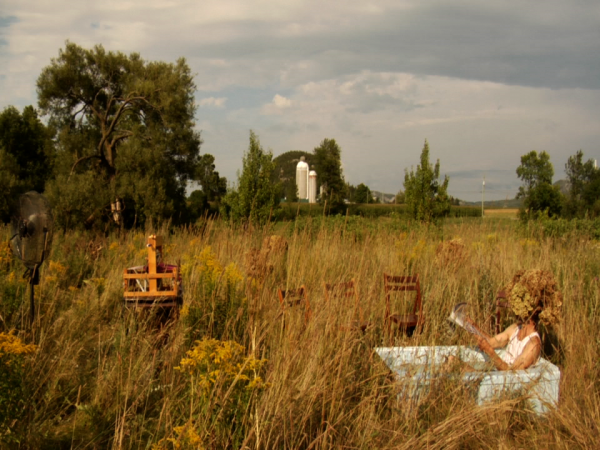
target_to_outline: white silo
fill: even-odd
[[[296,173],[296,182],[298,190],[298,197],[300,200],[304,200],[308,199],[308,179],[309,165],[305,162],[305,158],[303,155],[297,166]]]
[[[308,188],[308,199],[309,203],[316,203],[317,183],[317,175],[316,171],[312,170],[311,169],[309,173]]]

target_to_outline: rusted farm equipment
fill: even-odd
[[[162,262],[163,248],[162,236],[150,235],[147,242],[148,258],[146,266],[131,267],[124,270],[124,302],[126,306],[137,308],[150,308],[177,309],[183,303],[181,275],[179,265],[171,265]]]

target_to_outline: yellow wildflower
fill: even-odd
[[[9,333],[0,333],[0,358],[7,356],[16,356],[32,354],[37,350],[37,346],[32,344],[25,344],[16,336],[11,332]]]
[[[190,375],[195,376],[201,392],[207,393],[216,382],[225,383],[232,383],[236,380],[240,387],[244,385],[247,389],[266,388],[267,384],[262,381],[259,374],[267,361],[263,359],[257,359],[253,356],[245,356],[245,347],[233,341],[222,341],[206,338],[201,341],[197,341],[195,346],[186,353],[186,357],[181,360],[180,365],[175,369]]]
[[[216,282],[222,274],[223,269],[218,259],[216,254],[213,252],[211,247],[209,245],[203,249],[198,257],[199,265],[199,271],[203,274],[207,276],[211,281]]]
[[[488,243],[495,243],[498,241],[498,237],[496,233],[492,233],[487,235],[487,239]]]
[[[67,268],[60,263],[56,261],[49,261],[49,271],[58,274],[62,274],[66,273],[67,269]]]
[[[530,247],[534,247],[538,246],[538,242],[534,240],[530,239],[521,239],[519,242],[522,247],[525,248]]]
[[[243,278],[242,274],[235,263],[231,262],[225,269],[225,277],[226,279],[229,283],[234,285],[243,280]]]
[[[0,263],[5,263],[7,264],[11,262],[13,258],[12,249],[11,251],[10,243],[7,241],[3,241],[5,242],[0,243]]]
[[[185,317],[189,315],[189,306],[187,305],[185,305],[181,308],[180,313],[180,317]]]

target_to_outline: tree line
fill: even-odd
[[[195,220],[212,208],[229,220],[268,221],[282,199],[298,200],[294,175],[283,176],[284,167],[260,143],[257,135],[250,131],[248,150],[244,153],[242,170],[234,187],[227,188],[227,181],[216,169],[214,155],[200,153],[203,138],[194,127],[196,87],[189,67],[183,57],[173,63],[143,60],[139,54],[106,51],[100,44],[88,50],[69,41],[42,71],[37,80],[38,109],[28,105],[21,113],[11,105],[0,112],[0,220],[10,221],[11,203],[23,192],[33,189],[44,193],[52,203],[57,225],[65,228],[118,226],[127,228],[142,225],[149,220],[185,223]],[[592,161],[583,162],[583,151],[569,157],[566,168],[570,192],[565,196],[552,183],[553,169],[546,152],[533,151],[522,157],[517,172],[523,183],[517,196],[524,199],[523,217],[532,218],[543,212],[551,216],[565,215],[570,217],[597,216],[599,212],[600,173]],[[449,178],[440,179],[440,162],[432,165],[429,160],[429,146],[426,140],[418,167],[405,172],[404,191],[399,193],[396,200],[405,203],[413,219],[429,222],[447,215],[451,205],[458,202],[447,194]],[[319,202],[328,205],[331,212],[343,212],[346,203],[368,203],[374,200],[369,187],[362,183],[356,187],[345,181],[341,165],[341,149],[335,139],[326,138],[311,153],[301,152],[317,172],[320,189]],[[193,181],[200,187],[186,198],[186,187]]]
[[[48,66],[44,67],[37,80],[38,109],[28,105],[22,112],[10,105],[0,113],[0,220],[10,221],[11,206],[22,192],[33,189],[45,193],[51,202],[58,226],[65,228],[78,227],[102,227],[115,223],[126,228],[142,225],[149,220],[170,220],[181,223],[193,221],[206,212],[211,204],[225,216],[235,220],[266,220],[281,199],[280,183],[272,181],[273,155],[263,150],[257,136],[251,132],[249,147],[243,159],[243,170],[235,188],[227,189],[227,181],[216,169],[214,155],[200,153],[202,141],[200,133],[194,128],[195,105],[194,94],[196,89],[190,69],[183,57],[173,63],[143,60],[139,54],[106,51],[100,44],[88,50],[68,41]],[[341,170],[341,151],[334,139],[325,139],[314,151],[314,160],[324,185],[323,199],[337,205],[343,197],[343,176]],[[200,187],[186,198],[186,187],[193,181]]]

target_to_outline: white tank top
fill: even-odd
[[[517,327],[515,331],[511,337],[504,353],[501,357],[503,361],[510,365],[514,364],[515,361],[518,357],[523,351],[530,339],[536,336],[539,340],[539,335],[536,331],[532,333],[520,341],[518,338],[519,327]],[[534,364],[538,362],[536,360]]]

